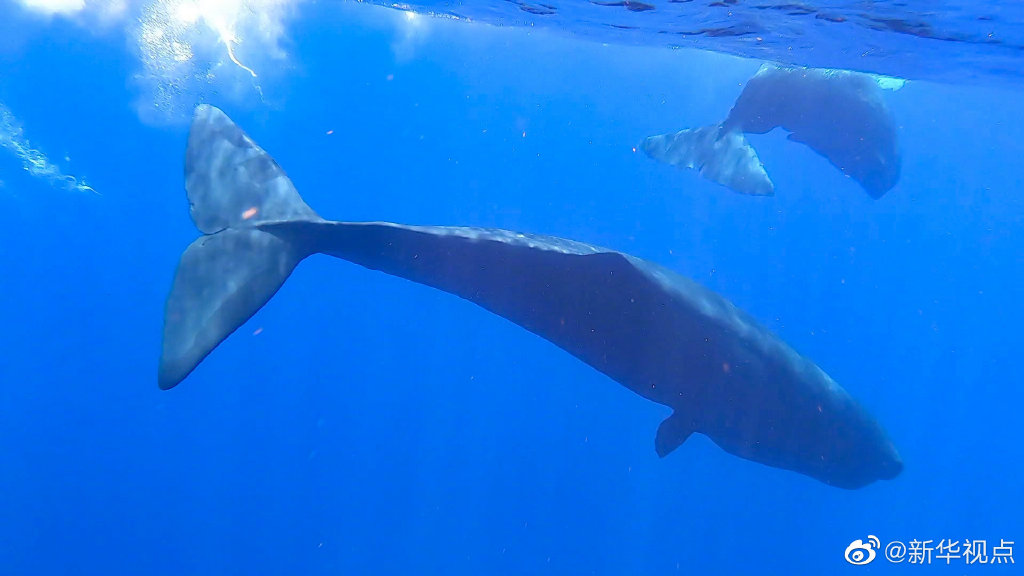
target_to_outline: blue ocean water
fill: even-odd
[[[556,31],[431,19],[368,5],[256,3],[191,28],[160,15],[169,6],[97,4],[49,15],[15,4],[0,4],[0,127],[0,433],[0,574],[315,574],[1014,573],[1016,566],[933,559],[930,565],[846,563],[843,552],[852,541],[875,535],[883,542],[951,539],[1019,542],[1024,530],[1021,478],[1020,280],[1024,277],[1019,79],[989,74],[986,82],[913,80],[885,96],[898,121],[904,168],[898,186],[875,201],[820,157],[776,133],[751,138],[776,185],[774,198],[741,196],[689,173],[658,164],[632,150],[644,136],[719,121],[761,62],[706,52],[585,41]],[[653,453],[654,432],[668,414],[538,337],[453,296],[323,256],[304,261],[273,300],[176,388],[165,392],[155,386],[164,303],[180,253],[196,235],[183,192],[182,165],[189,112],[199,101],[220,106],[282,165],[309,204],[327,218],[496,227],[563,236],[627,252],[673,268],[731,299],[829,372],[885,424],[906,466],[900,477],[851,492],[731,456],[699,434],[663,460]],[[279,25],[241,30],[253,13],[275,16]]]

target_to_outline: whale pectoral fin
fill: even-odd
[[[692,419],[682,414],[678,411],[676,411],[659,425],[655,440],[655,445],[656,451],[659,457],[664,457],[673,451],[685,442],[694,431]]]

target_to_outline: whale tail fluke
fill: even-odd
[[[648,137],[639,146],[650,158],[678,167],[698,170],[701,176],[741,193],[762,196],[774,195],[774,187],[756,153],[739,130],[726,130],[719,124]]]
[[[260,309],[279,289],[295,267],[311,250],[263,230],[260,225],[285,221],[320,221],[319,217],[307,206],[283,171],[271,157],[257,145],[219,109],[203,105],[196,109],[190,130],[185,165],[186,191],[193,221],[204,235],[193,242],[182,255],[166,305],[162,349],[158,378],[160,389],[171,389],[187,376],[216,346]]]

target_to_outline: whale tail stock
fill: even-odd
[[[179,383],[220,343],[258,311],[280,288],[298,263],[312,252],[310,248],[264,231],[260,225],[286,221],[323,221],[302,199],[280,166],[221,111],[215,107],[203,105],[196,108],[190,130],[185,160],[185,185],[192,219],[202,234],[182,254],[166,305],[158,382],[161,389],[170,389]]]

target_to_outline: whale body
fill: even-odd
[[[697,169],[702,176],[741,193],[755,195],[772,195],[774,186],[744,134],[763,134],[780,127],[789,132],[788,139],[807,145],[860,185],[873,198],[879,198],[898,183],[901,165],[894,118],[884,99],[878,81],[870,75],[840,70],[778,67],[766,64],[749,80],[724,121],[716,125],[647,137],[640,146],[651,158],[679,167]]]
[[[186,155],[186,190],[194,222],[202,234],[182,255],[167,302],[158,383],[164,390],[178,385],[221,342],[270,300],[299,262],[311,254],[325,254],[455,294],[542,337],[641,396],[674,409],[656,431],[655,452],[664,457],[695,432],[705,434],[726,451],[750,460],[798,472],[838,487],[853,488],[896,476],[903,467],[896,450],[879,423],[827,374],[722,297],[667,268],[616,251],[555,237],[473,227],[413,226],[384,222],[339,222],[322,219],[303,201],[281,168],[219,109],[201,105],[195,112]]]

